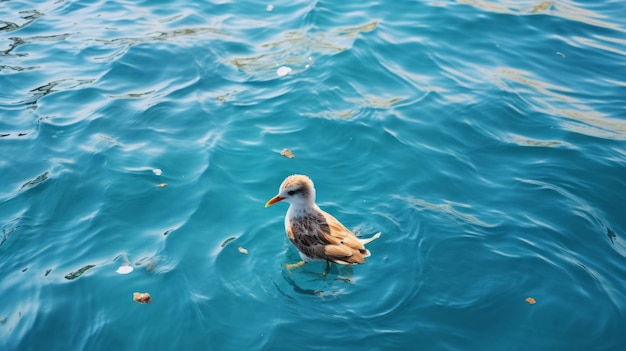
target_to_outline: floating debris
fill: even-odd
[[[166,230],[163,234],[163,236],[166,236],[175,230],[173,229],[168,229],[170,230]]]
[[[229,92],[228,92],[222,95],[216,97],[216,98],[219,102],[224,103],[229,101],[233,99],[231,98],[238,93],[240,92],[236,90],[233,91]]]
[[[306,113],[308,112],[303,113],[304,115],[313,117],[332,118],[338,118],[345,119],[353,117],[356,111],[357,110],[339,111],[330,111],[325,111],[313,113]]]
[[[292,152],[292,151],[286,148],[285,148],[279,153],[282,155],[288,158],[294,158],[295,156]]]
[[[145,267],[146,271],[150,272],[157,268],[159,263],[158,261],[159,257],[144,257],[134,263],[136,264],[134,265],[138,267],[141,266]]]
[[[352,37],[357,35],[363,33],[371,32],[377,28],[377,21],[374,21],[360,26],[354,27],[339,28],[333,31],[339,35],[347,36]]]
[[[164,188],[168,186],[168,184],[166,183],[159,183],[161,184],[157,184],[156,187],[160,188]]]
[[[162,175],[162,170],[160,169],[153,169],[152,172],[156,175],[158,176]]]
[[[51,269],[47,269],[44,275],[44,276],[48,276],[51,272],[52,270]]]
[[[389,99],[380,98],[375,96],[366,96],[366,97],[369,101],[369,106],[367,107],[380,108],[388,108],[392,105],[403,100],[403,98],[399,97],[397,97]]]
[[[117,95],[107,95],[107,97],[115,99],[135,99],[143,97],[151,94],[155,92],[155,90],[150,90],[150,91],[134,93],[123,94]]]
[[[243,254],[248,254],[248,250],[242,247],[240,247],[239,246],[238,251]]]
[[[11,133],[2,133],[4,134],[0,134],[0,137],[7,137],[11,135]],[[28,133],[26,133],[20,132],[22,133],[18,133],[17,136],[20,137],[28,135]]]
[[[47,171],[36,177],[36,178],[25,183],[24,183],[20,189],[28,188],[33,187],[47,180],[49,172]]]
[[[560,57],[564,59],[565,57],[566,59],[566,55],[560,52],[556,52],[556,54],[560,56]]]
[[[615,240],[617,237],[615,233],[611,228],[607,228],[607,235],[610,240],[612,244],[615,244]]]
[[[533,13],[538,13],[548,9],[552,6],[552,2],[545,1],[539,3],[532,8],[530,12]]]
[[[97,134],[97,137],[108,142],[113,144],[117,146],[122,146],[123,144],[109,136],[102,134]]]
[[[79,277],[83,274],[88,270],[96,266],[94,265],[87,265],[74,272],[70,273],[65,276],[65,279],[70,280],[71,280],[75,279]]]
[[[133,295],[133,300],[141,304],[147,304],[151,302],[151,297],[149,293],[144,293],[134,292]]]
[[[533,298],[531,297],[529,297],[525,299],[526,302],[532,305],[536,303],[536,300]]]
[[[133,267],[129,265],[123,265],[117,268],[116,273],[121,274],[128,274],[132,272],[133,271]]]
[[[225,247],[227,244],[236,239],[236,237],[230,237],[226,239],[221,245],[221,247]]]
[[[290,73],[293,70],[289,67],[285,66],[280,66],[282,67],[278,68],[277,73],[278,76],[284,76]]]
[[[28,269],[28,267],[24,268],[20,271],[23,273],[27,271]]]

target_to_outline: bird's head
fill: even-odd
[[[265,205],[266,208],[280,201],[285,201],[293,205],[303,205],[310,206],[314,205],[315,199],[315,190],[313,182],[308,176],[302,175],[291,175],[284,180],[280,186],[278,194],[268,201]]]

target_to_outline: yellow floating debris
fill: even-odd
[[[133,296],[133,300],[141,304],[147,304],[151,302],[151,297],[149,293],[144,293],[134,292]]]
[[[534,6],[533,7],[530,12],[533,13],[537,13],[542,12],[548,9],[553,5],[552,2],[544,1],[539,3]]]
[[[282,155],[288,158],[294,158],[295,156],[292,152],[292,151],[286,148],[285,148],[279,153]]]

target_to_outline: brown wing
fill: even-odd
[[[321,212],[313,215],[298,219],[293,221],[287,231],[289,238],[298,249],[307,256],[312,258],[323,259],[341,264],[362,264],[369,253],[355,235],[350,231],[331,215],[325,212]]]

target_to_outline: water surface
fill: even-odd
[[[287,2],[31,1],[3,1],[0,7],[0,266],[0,346],[8,350],[356,350],[618,350],[624,345],[626,253],[624,204],[626,200],[626,6],[623,1],[459,1]],[[283,230],[284,204],[263,208],[286,175],[304,172],[315,181],[319,205],[365,237],[381,230],[382,237],[368,246],[373,254],[364,266],[334,266],[326,277],[324,263],[313,263],[291,272],[283,266],[299,259]],[[150,292],[153,301],[145,306],[132,301],[133,292]],[[117,274],[116,269],[129,263],[134,269],[129,275]],[[294,159],[279,154],[286,147],[294,153]],[[277,74],[282,66],[292,69],[286,76]]]

